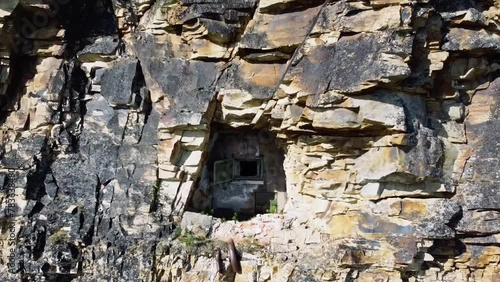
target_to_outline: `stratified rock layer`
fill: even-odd
[[[500,1],[392,0],[388,1],[220,0],[1,0],[0,7],[0,141],[1,281],[196,281],[500,281],[500,145]],[[209,152],[218,128],[256,128],[259,142],[274,142],[283,150],[286,187],[278,187],[276,214],[259,215],[245,222],[212,217],[204,210],[210,190],[202,180]],[[232,238],[241,254],[241,275],[230,267],[227,240]]]

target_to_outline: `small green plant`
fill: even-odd
[[[239,245],[242,251],[251,253],[255,253],[261,250],[262,248],[259,243],[259,241],[253,236],[251,235],[241,241]]]
[[[211,210],[203,211],[201,213],[202,215],[206,215],[213,216],[214,212],[214,209],[209,209]]]
[[[180,228],[177,230],[181,230],[179,233],[178,237],[176,238],[180,239],[178,240],[184,243],[188,246],[190,247],[196,245],[194,244],[203,243],[205,240],[206,242],[206,237],[202,235],[198,236],[196,236],[190,231],[186,230],[182,230]],[[176,233],[177,235],[177,231],[176,229]]]
[[[177,0],[166,0],[168,1],[164,1],[160,7],[160,9],[169,8],[173,7],[179,4],[181,2]]]
[[[179,237],[182,233],[182,229],[178,227],[175,229],[175,237]]]
[[[237,221],[238,221],[238,213],[236,212],[234,212],[232,219],[232,220]]]
[[[251,242],[253,248],[255,249],[259,249],[260,247],[258,240],[254,239],[252,239]]]
[[[250,243],[253,248],[257,249],[259,248],[259,244],[258,240],[253,236],[255,235],[250,235],[246,238],[248,239]]]
[[[186,234],[184,242],[189,246],[193,246],[195,242],[195,238],[193,234],[189,232],[189,233]]]
[[[268,213],[275,214],[279,213],[278,210],[278,201],[275,199],[271,199],[269,203],[269,208],[265,211]]]

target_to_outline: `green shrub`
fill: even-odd
[[[179,229],[181,228],[177,229],[182,231],[179,231],[179,233],[176,229],[176,236],[178,233],[178,237],[177,237],[179,241],[184,243],[188,246],[190,247],[196,245],[194,244],[199,244],[204,242],[206,241],[206,237],[202,235],[198,236],[195,236],[191,231],[185,230],[183,230]]]
[[[278,201],[275,199],[271,199],[269,203],[269,208],[265,211],[268,213],[275,214],[279,213],[278,210]]]

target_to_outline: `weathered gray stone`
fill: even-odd
[[[242,92],[250,93],[255,99],[262,100],[268,100],[275,94],[276,88],[286,68],[286,64],[278,63],[262,64],[250,63],[242,60],[232,64],[227,70],[226,68],[217,84],[217,90],[223,90],[221,89],[244,91]]]
[[[462,208],[457,201],[453,201],[445,199],[433,199],[431,200],[424,201],[427,206],[429,217],[421,221],[417,226],[417,230],[425,239],[436,239],[455,238],[455,230],[450,226],[460,215],[462,211]]]
[[[497,210],[473,210],[469,211],[465,211],[456,228],[459,233],[475,236],[473,235],[483,235],[496,234],[500,233],[500,217]]]
[[[86,107],[88,115],[87,122],[90,124],[97,123],[101,126],[106,124],[114,117],[115,113],[113,109],[109,104],[108,100],[106,100],[103,96],[99,94],[93,95],[91,100],[86,103]],[[98,127],[94,127],[97,129]]]
[[[85,47],[84,49],[77,53],[78,59],[82,62],[90,62],[99,60],[106,61],[111,59],[110,57],[114,55],[118,48],[120,43],[119,38],[115,36],[108,36],[104,37],[95,39],[93,43]]]
[[[341,37],[336,44],[314,46],[306,52],[299,62],[293,67],[287,75],[287,79],[294,80],[293,85],[306,93],[319,94],[332,90],[344,93],[351,93],[360,91],[380,84],[398,81],[404,78],[410,74],[410,70],[404,59],[411,53],[411,36],[403,37],[397,33],[388,31]],[[319,66],[316,62],[322,62]]]
[[[18,135],[14,132],[10,132],[10,137],[13,137],[10,142],[16,142],[18,148],[11,148],[9,149],[4,147],[0,160],[0,164],[5,168],[12,169],[22,169],[28,167],[32,165],[33,158],[39,153],[45,141],[45,136],[41,134],[32,134],[28,132]]]
[[[204,215],[197,213],[189,212],[185,212],[182,218],[181,227],[185,230],[191,232],[196,236],[202,236],[206,237],[210,231],[212,226],[212,216]]]
[[[277,14],[278,15],[257,14],[254,18],[248,25],[246,30],[240,42],[239,47],[244,49],[267,50],[277,49],[279,48],[292,50],[302,43],[310,29],[310,27],[320,8],[312,8],[306,10],[293,13]],[[293,33],[289,32],[293,28]]]
[[[107,99],[109,104],[113,107],[123,107],[131,102],[133,81],[136,75],[138,61],[135,59],[123,58],[114,62],[106,72],[101,75],[101,95]]]
[[[94,210],[97,200],[95,195],[99,179],[95,171],[91,167],[89,170],[89,163],[79,156],[73,156],[68,159],[64,159],[56,160],[51,166],[51,170],[56,184],[58,188],[57,193],[57,197],[61,200],[54,204],[59,206],[60,209],[65,209],[70,205],[78,205],[78,211],[82,214],[83,222],[79,222],[81,227],[79,231],[76,226],[70,223],[65,223],[71,226],[72,230],[78,230],[81,240],[84,236],[88,236],[94,222]],[[53,209],[53,217],[65,216],[57,214],[63,210]],[[68,177],[67,172],[71,172],[72,177]],[[53,219],[56,223],[58,220]]]
[[[474,51],[472,50],[489,52],[493,51],[498,52],[500,51],[500,36],[497,34],[483,29],[477,30],[468,29],[460,28],[452,28],[445,38],[445,42],[443,45],[443,50],[452,51]]]

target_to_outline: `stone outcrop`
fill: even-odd
[[[500,122],[500,1],[444,0],[333,1],[275,0],[2,0],[0,9],[0,159],[1,281],[214,281],[500,281],[500,162],[499,158]],[[275,181],[276,199],[266,212],[241,222],[237,213],[231,218],[217,218],[210,208],[210,197],[216,197],[206,164],[218,135],[225,130],[254,130],[257,143],[278,146],[284,163],[266,164],[266,171],[284,172],[285,180]],[[239,252],[242,274],[231,268],[227,240],[233,239]]]

